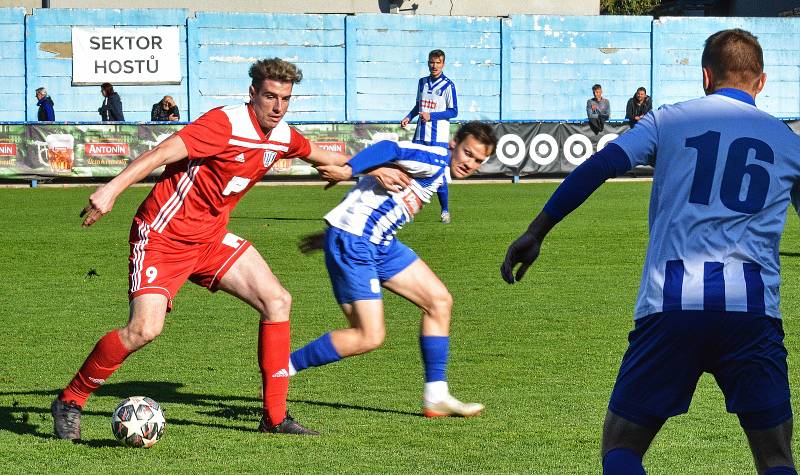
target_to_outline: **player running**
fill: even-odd
[[[336,298],[351,327],[330,332],[291,353],[289,372],[293,375],[309,367],[325,365],[347,357],[372,351],[381,345],[385,336],[385,329],[381,286],[409,300],[422,310],[420,345],[425,373],[423,411],[426,417],[451,416],[476,416],[485,408],[482,404],[462,402],[450,395],[446,375],[449,347],[449,332],[452,298],[445,286],[431,270],[412,250],[395,238],[395,234],[402,225],[410,221],[443,183],[448,162],[448,150],[442,147],[427,146],[406,142],[382,141],[360,152],[345,165],[319,167],[320,174],[333,182],[343,181],[374,167],[391,164],[405,170],[413,179],[408,187],[390,192],[384,189],[371,177],[362,178],[337,207],[324,216],[328,226],[327,232],[307,237],[300,245],[304,253],[324,248],[326,265]],[[491,126],[471,121],[460,128],[451,144],[452,154],[449,162],[455,178],[464,178],[472,174],[493,153],[497,140]]]
[[[762,48],[750,32],[735,29],[717,32],[708,38],[701,58],[705,97],[664,107],[645,116],[637,125],[577,168],[555,192],[525,233],[510,246],[500,272],[509,284],[520,280],[538,255],[543,238],[554,225],[581,204],[601,183],[638,165],[655,164],[650,207],[650,238],[634,315],[635,324],[610,400],[602,437],[603,472],[607,474],[644,474],[642,458],[667,418],[687,412],[700,374],[712,373],[725,397],[727,411],[736,413],[749,442],[758,474],[796,474],[791,449],[792,413],[779,301],[780,272],[778,250],[792,188],[800,182],[800,138],[781,122],[756,108],[754,100],[765,84]]]
[[[434,49],[428,55],[428,67],[431,75],[418,79],[416,102],[412,109],[401,121],[400,125],[404,128],[418,115],[419,119],[412,142],[426,145],[448,147],[450,128],[450,120],[455,118],[458,114],[457,96],[455,85],[450,79],[443,74],[445,63],[445,52],[439,49]],[[448,182],[450,178],[449,171],[445,171],[445,180],[436,192],[441,208],[441,223],[446,224],[451,223],[451,216],[449,210],[449,203]]]
[[[290,341],[289,320],[291,297],[250,242],[226,230],[230,213],[242,196],[280,159],[297,157],[316,165],[343,163],[347,157],[320,149],[283,121],[295,84],[301,81],[302,73],[294,64],[275,58],[257,61],[250,69],[249,103],[213,109],[153,149],[141,155],[116,177],[93,193],[82,214],[84,226],[90,226],[110,211],[120,193],[162,165],[166,168],[134,217],[130,233],[130,316],[126,327],[113,330],[101,338],[74,378],[51,404],[55,434],[61,439],[80,440],[80,413],[90,395],[103,384],[128,356],[153,340],[161,333],[166,315],[183,283],[189,280],[212,291],[222,290],[247,303],[259,313],[258,358],[263,384],[263,415],[259,427],[262,432],[316,435],[316,431],[309,430],[293,420],[286,411]]]

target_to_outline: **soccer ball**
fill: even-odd
[[[140,448],[148,448],[154,445],[163,435],[166,425],[163,410],[157,402],[148,397],[134,396],[122,400],[113,412],[111,420],[112,431],[115,437],[125,446]]]

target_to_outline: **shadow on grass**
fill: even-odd
[[[132,381],[105,385],[95,393],[100,396],[112,396],[121,399],[136,395],[147,395],[168,408],[170,404],[178,404],[200,408],[198,414],[225,419],[230,422],[246,421],[247,425],[235,426],[228,424],[209,423],[195,420],[170,418],[168,409],[165,410],[168,424],[194,426],[251,432],[257,432],[257,424],[262,412],[262,402],[259,398],[227,395],[219,395],[185,392],[179,390],[185,386],[181,383]],[[46,439],[54,438],[51,432],[50,400],[58,393],[58,389],[45,390],[0,392],[0,397],[9,396],[39,396],[46,397],[48,402],[42,406],[24,406],[14,399],[10,405],[0,403],[0,431],[7,431],[22,435],[31,435]],[[305,404],[332,408],[339,410],[355,410],[379,413],[422,416],[418,413],[380,408],[307,400],[289,400],[288,403]],[[116,440],[104,440],[82,441],[80,444],[95,448],[100,448],[117,445]],[[108,413],[84,409],[83,414],[87,416],[111,417]]]
[[[800,257],[800,252],[780,252],[779,255],[783,257]]]

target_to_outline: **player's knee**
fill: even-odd
[[[127,327],[120,332],[120,338],[122,341],[123,345],[132,350],[136,350],[146,345],[156,339],[161,334],[162,326],[150,325],[145,325],[143,326]]]
[[[368,331],[362,333],[361,344],[361,348],[362,352],[366,352],[374,350],[380,347],[383,343],[385,339],[385,331],[384,327],[379,329],[375,329]]]
[[[262,297],[262,315],[266,320],[275,321],[281,321],[288,320],[292,303],[292,298],[290,293],[284,289],[281,289],[281,291],[273,295]]]
[[[447,290],[443,290],[434,294],[429,305],[428,313],[433,317],[437,319],[449,319],[450,317],[453,304],[453,299],[451,295]]]

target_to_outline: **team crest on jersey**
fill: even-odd
[[[263,157],[263,164],[265,168],[269,168],[276,158],[277,154],[277,152],[273,151],[265,151]]]

